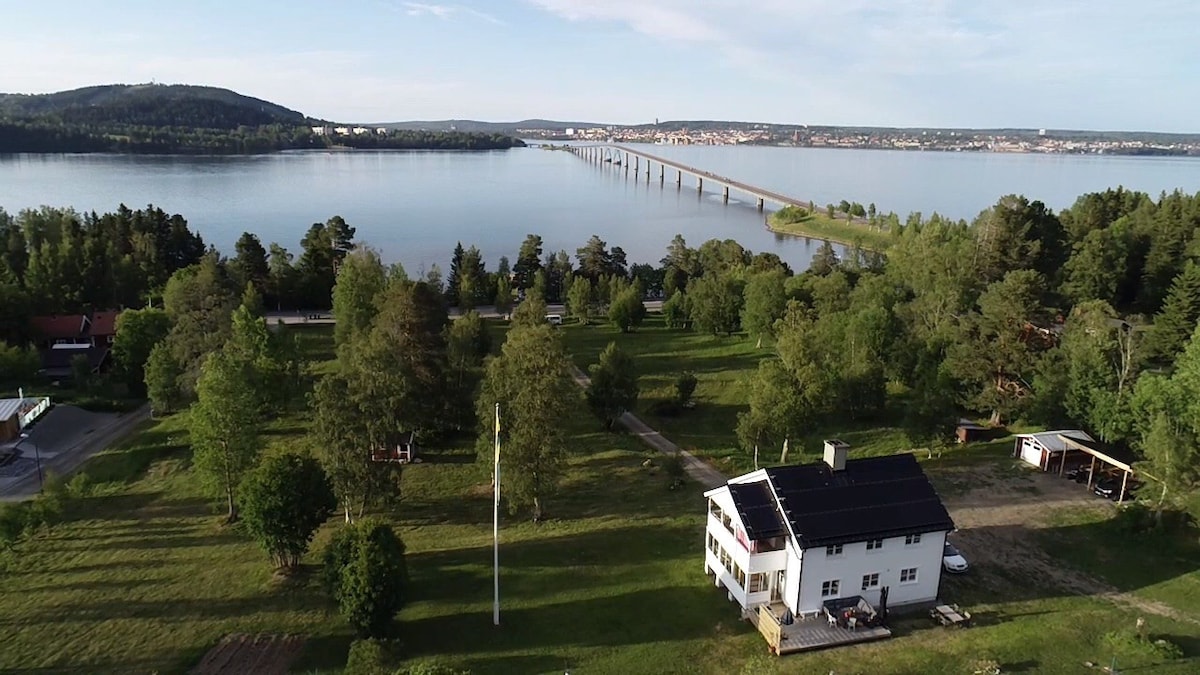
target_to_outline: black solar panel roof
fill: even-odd
[[[753,541],[786,535],[786,527],[780,516],[775,500],[765,480],[752,483],[734,484],[728,485],[732,497],[748,536]]]
[[[786,534],[786,527],[780,515],[788,521],[802,548],[954,529],[954,524],[936,492],[912,454],[848,460],[843,471],[834,471],[823,462],[766,469],[768,481],[745,484],[730,484],[729,489],[751,539],[761,539]],[[780,514],[771,493],[772,487],[784,512]]]

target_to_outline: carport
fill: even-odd
[[[1095,441],[1090,441],[1075,437],[1060,435],[1059,437],[1067,448],[1085,453],[1091,456],[1091,460],[1088,478],[1087,490],[1091,491],[1096,475],[1095,468],[1098,461],[1108,466],[1121,470],[1123,475],[1117,502],[1122,504],[1127,494],[1128,481],[1134,471],[1131,465],[1133,458],[1129,452],[1123,452]],[[1060,460],[1059,475],[1063,473],[1065,467],[1067,452],[1063,452]]]

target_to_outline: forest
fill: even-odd
[[[148,85],[107,85],[42,95],[0,94],[0,153],[79,153],[102,152],[145,154],[256,154],[287,150],[338,147],[372,149],[444,149],[467,150],[502,149],[524,145],[521,141],[504,135],[455,132],[391,131],[385,134],[341,135],[336,137],[313,133],[312,127],[326,124],[279,105],[219,88],[154,84]]]
[[[151,207],[99,215],[47,208],[0,215],[0,295],[7,308],[4,336],[17,345],[28,339],[27,318],[33,314],[119,307],[165,307],[167,320],[154,336],[163,343],[158,362],[125,364],[129,372],[157,376],[164,407],[180,407],[193,399],[203,357],[218,347],[231,330],[230,316],[239,303],[272,308],[335,308],[339,334],[391,308],[372,305],[385,289],[425,308],[403,313],[380,344],[395,341],[405,322],[444,327],[445,308],[493,305],[500,314],[530,302],[564,302],[571,317],[605,316],[636,332],[642,298],[665,298],[662,310],[668,326],[721,336],[746,331],[770,354],[753,376],[736,432],[745,449],[799,438],[818,422],[876,420],[895,391],[905,391],[904,429],[914,448],[946,442],[960,413],[977,414],[997,425],[1018,421],[1085,429],[1104,442],[1128,446],[1144,456],[1143,469],[1163,482],[1164,496],[1189,492],[1200,476],[1200,342],[1194,335],[1200,315],[1200,198],[1176,191],[1156,197],[1118,188],[1083,196],[1059,214],[1025,197],[1006,195],[970,222],[912,213],[904,222],[890,214],[887,254],[823,245],[809,269],[797,274],[774,254],[753,253],[732,240],[710,240],[693,249],[678,235],[658,262],[630,264],[623,250],[594,236],[574,252],[543,250],[542,238],[531,233],[519,246],[515,261],[502,257],[490,272],[477,246],[456,246],[446,273],[436,264],[418,279],[354,242],[355,228],[337,216],[308,228],[297,255],[245,232],[229,256],[206,247],[181,218]],[[421,420],[446,420],[434,433],[472,426],[459,416],[428,414]],[[447,392],[460,404],[472,397],[468,391]],[[157,344],[131,351],[146,359]],[[430,324],[409,315],[435,315]],[[355,291],[358,278],[374,280]]]

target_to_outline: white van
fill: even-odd
[[[555,326],[563,325],[563,317],[559,314],[546,314],[545,318],[548,323]]]

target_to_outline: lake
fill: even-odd
[[[754,251],[773,251],[798,269],[806,267],[819,244],[808,239],[778,236],[764,229],[764,216],[735,193],[727,206],[716,192],[698,196],[692,182],[677,190],[671,178],[660,188],[656,174],[649,185],[614,167],[591,165],[566,152],[530,148],[488,152],[291,152],[259,156],[215,157],[91,155],[0,155],[0,206],[11,212],[41,205],[70,206],[82,211],[109,211],[122,203],[135,208],[150,203],[183,216],[210,243],[228,253],[242,231],[253,231],[267,244],[275,240],[298,254],[298,243],[310,224],[339,214],[357,229],[357,239],[380,249],[386,261],[399,261],[413,274],[437,263],[445,269],[456,241],[479,246],[491,270],[501,254],[513,259],[526,233],[541,234],[547,251],[574,251],[593,234],[625,250],[630,262],[658,262],[676,232],[695,247],[709,238],[733,238]],[[1157,195],[1162,190],[1200,191],[1200,159],[776,148],[747,146],[644,146],[645,151],[820,204],[848,200],[876,204],[881,212],[936,211],[955,218],[971,218],[1006,193],[1021,193],[1059,209],[1070,205],[1079,194],[1121,184]]]

